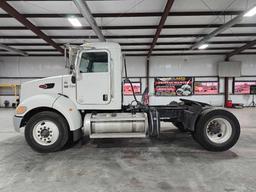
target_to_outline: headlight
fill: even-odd
[[[27,108],[24,106],[18,106],[16,109],[16,114],[22,114],[26,112]]]

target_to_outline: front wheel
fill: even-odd
[[[225,110],[217,109],[215,110],[211,110],[203,113],[198,120],[196,126],[195,131],[193,134],[194,137],[197,142],[206,149],[210,151],[225,151],[229,149],[235,145],[240,135],[240,125],[236,117],[231,113]]]
[[[63,148],[68,141],[69,137],[69,132],[68,125],[65,118],[61,116],[61,115],[54,112],[48,111],[44,111],[46,112],[41,112],[36,114],[32,117],[30,119],[27,124],[25,128],[25,137],[27,142],[34,150],[42,153],[47,152],[54,152],[59,150]]]

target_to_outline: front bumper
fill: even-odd
[[[22,119],[24,117],[14,116],[13,119],[13,124],[16,132],[20,132],[20,128]]]

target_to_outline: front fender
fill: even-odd
[[[82,118],[80,113],[77,109],[76,105],[67,97],[63,96],[61,96],[57,98],[53,105],[53,108],[61,113],[66,119],[67,120],[71,131],[74,131],[81,128],[82,126]]]
[[[54,94],[43,94],[39,95],[36,95],[28,98],[23,101],[18,105],[21,106],[25,106],[26,108],[26,112],[22,114],[16,114],[15,116],[19,117],[23,117],[24,116],[30,111],[36,108],[45,107],[52,108],[53,104],[60,95]]]
[[[64,96],[60,95],[43,94],[41,95],[36,95],[28,98],[19,104],[26,107],[26,112],[22,114],[15,114],[14,121],[15,130],[19,130],[19,129],[22,125],[21,121],[17,121],[17,119],[24,119],[24,117],[35,109],[46,108],[54,109],[64,116],[68,123],[71,131],[74,131],[81,128],[82,126],[82,120],[81,115],[77,109],[75,104],[68,98]]]
[[[42,94],[40,95],[35,95],[27,98],[20,103],[18,107],[20,106],[24,106],[26,107],[26,111],[25,112],[21,114],[15,113],[15,115],[13,118],[13,123],[15,130],[15,131],[19,132],[21,127],[25,125],[24,124],[23,122],[27,120],[26,117],[29,117],[31,113],[32,116],[33,110],[43,108],[52,108],[52,106],[55,101],[61,95],[53,94]]]

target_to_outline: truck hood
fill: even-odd
[[[36,80],[26,82],[21,85],[21,89],[20,100],[22,101],[29,97],[36,95],[43,94],[54,94],[63,93],[63,76],[52,76],[54,77],[50,77]]]

